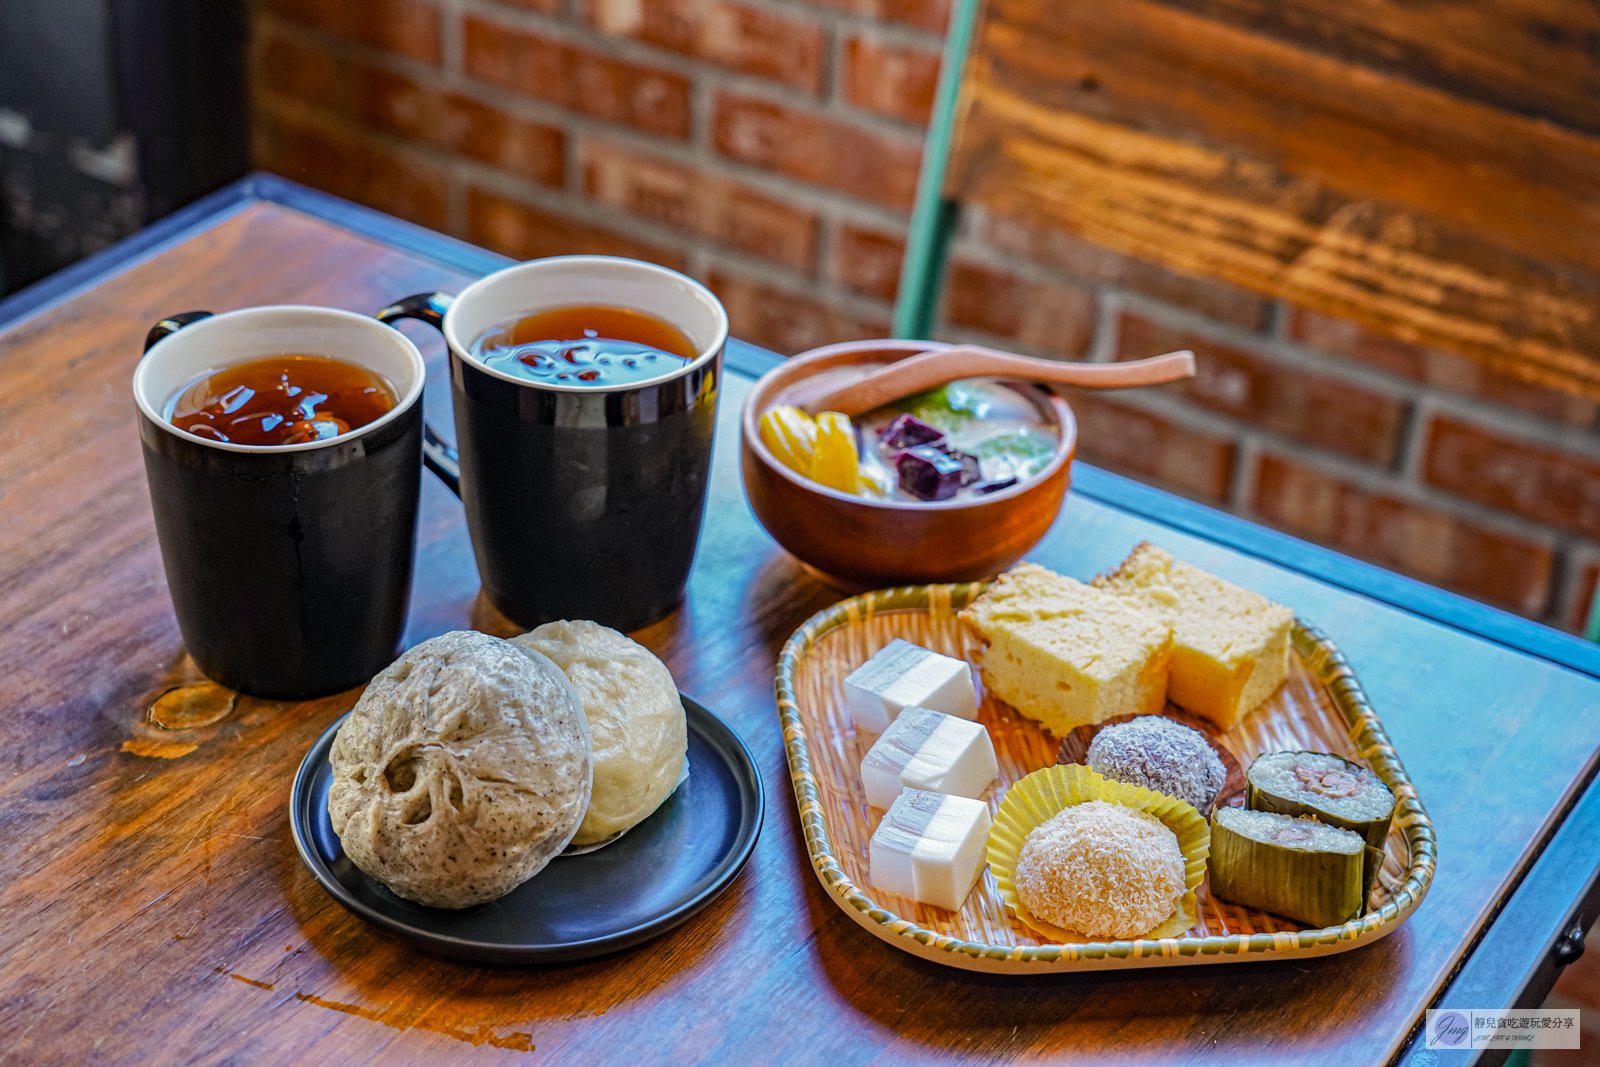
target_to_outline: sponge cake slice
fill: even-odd
[[[983,681],[991,692],[1060,737],[1079,726],[1123,715],[1159,712],[1164,705],[1172,643],[1169,624],[1113,596],[1035,564],[1024,563],[1007,572],[959,615],[989,642],[981,663]]]
[[[1219,728],[1229,730],[1273,693],[1287,676],[1290,632],[1294,616],[1292,610],[1176,559],[1160,547],[1142,542],[1114,572],[1095,579],[1094,586],[1172,626],[1174,643],[1167,697],[1175,703],[1216,723]]]

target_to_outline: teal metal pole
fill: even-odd
[[[1592,597],[1589,615],[1584,631],[1584,637],[1591,642],[1600,643],[1600,583],[1598,583]]]
[[[925,340],[931,336],[938,299],[943,263],[956,206],[943,200],[942,190],[950,153],[962,75],[972,39],[980,0],[953,0],[936,90],[935,103],[922,158],[914,205],[901,272],[893,323],[894,337]]]

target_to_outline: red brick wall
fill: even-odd
[[[584,250],[643,257],[703,278],[728,305],[737,335],[783,352],[887,332],[949,0],[257,0],[253,61],[255,159],[260,166],[520,258]],[[1069,237],[968,211],[953,249],[939,333],[1058,358],[1132,359],[1183,346],[1198,352],[1201,374],[1185,385],[1114,395],[1075,395],[1086,459],[1569,630],[1584,618],[1600,572],[1600,445],[1595,404],[1492,375],[1460,356],[1411,346],[1211,281],[1191,279]]]

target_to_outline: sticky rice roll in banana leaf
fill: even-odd
[[[1359,834],[1305,818],[1234,808],[1219,808],[1212,817],[1209,868],[1211,893],[1223,899],[1280,915],[1315,928],[1339,926],[1363,914],[1370,886],[1367,876],[1367,848]]]
[[[1252,764],[1247,774],[1246,808],[1294,816],[1310,815],[1322,822],[1360,834],[1368,845],[1381,850],[1389,831],[1396,803],[1393,793],[1372,771],[1334,754],[1306,752],[1277,752],[1260,755]]]

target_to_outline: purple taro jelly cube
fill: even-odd
[[[961,460],[932,445],[919,445],[901,452],[896,459],[900,490],[919,500],[938,501],[951,498],[963,484],[966,472]]]
[[[943,440],[945,435],[938,429],[910,414],[900,414],[879,435],[880,442],[891,451],[897,451],[920,445],[932,444]]]

